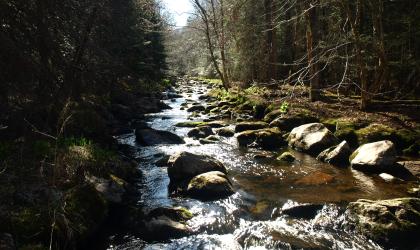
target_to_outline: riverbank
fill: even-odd
[[[131,202],[130,198],[139,194],[135,187],[141,176],[138,165],[130,148],[120,146],[114,136],[132,131],[136,121],[142,120],[145,114],[160,111],[168,106],[161,102],[161,92],[164,88],[157,86],[156,90],[138,92],[119,86],[106,101],[90,97],[78,102],[69,102],[61,113],[57,134],[47,134],[31,123],[31,118],[15,113],[5,123],[0,132],[0,158],[2,166],[0,172],[0,249],[79,249],[90,246],[104,231],[109,231],[110,225],[117,227],[125,226],[120,213],[126,213],[130,208]],[[31,117],[42,117],[42,114],[32,113]],[[135,218],[137,211],[130,211]]]

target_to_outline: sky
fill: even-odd
[[[192,11],[193,8],[190,2],[190,0],[163,0],[163,2],[167,8],[167,9],[172,15],[176,23],[176,25],[181,27],[186,25],[187,20],[189,14],[188,13]]]

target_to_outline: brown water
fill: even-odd
[[[376,175],[367,175],[349,168],[338,168],[318,161],[312,157],[298,152],[293,152],[297,159],[293,164],[279,162],[275,160],[254,160],[254,154],[263,152],[257,149],[238,148],[236,138],[223,138],[216,144],[202,145],[196,140],[186,138],[186,145],[163,145],[148,147],[136,146],[134,133],[119,137],[120,142],[137,147],[137,155],[141,160],[140,168],[145,178],[139,186],[141,195],[137,203],[145,212],[164,206],[183,206],[189,209],[195,216],[187,223],[196,233],[192,236],[161,242],[149,243],[130,235],[110,239],[109,249],[298,249],[302,248],[319,249],[379,249],[381,247],[354,232],[343,230],[343,208],[347,203],[361,198],[372,199],[386,199],[406,196],[406,189],[414,183],[390,184],[385,182]],[[225,164],[236,191],[234,195],[225,199],[209,202],[203,202],[187,198],[168,197],[169,180],[166,168],[158,167],[154,164],[163,154],[170,155],[179,151],[186,151],[213,156]],[[152,128],[171,131],[184,137],[190,129],[174,127],[176,123],[186,121],[190,113],[179,109],[186,98],[198,102],[199,92],[207,93],[206,85],[194,85],[192,94],[183,93],[184,97],[168,103],[173,109],[148,116],[148,123]],[[273,216],[279,208],[297,203],[307,203],[322,204],[323,207],[313,219],[295,219],[285,215]],[[327,183],[312,183],[325,174],[329,175]],[[188,87],[182,87],[180,91],[185,91]],[[198,121],[207,118],[203,116]]]

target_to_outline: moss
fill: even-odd
[[[82,185],[84,186],[75,187],[66,194],[65,199],[65,208],[64,206],[65,215],[70,224],[69,226],[73,229],[76,234],[78,239],[84,240],[95,232],[104,221],[108,213],[108,205],[104,198],[90,185]]]
[[[279,109],[275,110],[274,110],[265,115],[264,119],[262,119],[266,122],[270,122],[272,121],[281,115],[284,114],[284,111]]]
[[[413,144],[418,140],[420,136],[419,131],[415,131],[406,129],[400,129],[392,128],[388,126],[380,124],[372,124],[354,132],[356,133],[359,145],[382,140],[388,140],[392,141],[395,145],[397,150],[401,152],[406,148],[410,147]]]
[[[358,150],[355,151],[351,154],[349,158],[349,162],[350,162],[357,156],[358,152]]]
[[[334,134],[338,139],[342,141],[344,140],[348,142],[351,148],[352,147],[357,147],[359,143],[357,138],[356,131],[356,126],[353,122],[342,120],[337,120],[336,124],[336,128]]]
[[[176,124],[176,125],[174,126],[179,127],[194,128],[199,126],[203,126],[207,124],[206,122],[196,122],[190,121],[192,122],[181,122]]]
[[[280,155],[277,159],[277,160],[287,162],[294,162],[295,160],[295,156],[289,152],[284,152],[284,153]]]
[[[377,141],[386,140],[391,140],[393,139],[393,135],[396,131],[393,129],[385,125],[379,124],[372,124],[364,128],[360,129],[355,132],[356,133],[359,145],[360,145]]]
[[[328,119],[322,119],[321,122],[324,126],[328,128],[330,131],[335,132],[338,120],[334,118],[330,118]]]
[[[123,187],[127,185],[127,182],[124,180],[112,174],[111,173],[110,178],[111,180],[118,185],[118,186]]]

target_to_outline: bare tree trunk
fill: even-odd
[[[208,14],[204,7],[201,4],[199,0],[194,0],[194,4],[198,9],[200,13],[203,23],[204,21],[205,29],[205,34],[211,59],[216,70],[223,83],[223,86],[226,90],[229,89],[229,84],[227,80],[225,79],[225,75],[220,68],[214,53],[214,46],[211,37],[210,22]],[[218,24],[214,23],[213,23],[214,26]],[[218,20],[214,20],[215,22]]]
[[[314,47],[318,46],[319,36],[319,23],[317,9],[316,5],[318,4],[314,0],[314,6],[310,6],[307,15],[307,30],[306,34],[307,40],[307,45],[308,63],[310,70],[310,99],[312,102],[316,101],[320,99],[320,92],[319,75],[318,71],[319,71],[318,63],[314,59]]]
[[[276,30],[273,21],[274,4],[273,0],[266,0],[264,1],[265,9],[266,26],[267,32],[267,44],[266,42],[267,50],[267,76],[266,76],[268,81],[277,78],[277,69],[276,62],[277,58],[276,35]]]
[[[230,84],[230,82],[229,77],[227,63],[225,43],[226,41],[225,35],[224,18],[224,4],[223,0],[220,0],[220,14],[221,18],[220,23],[220,37],[219,41],[220,47],[220,53],[222,62],[223,76],[225,77],[223,77],[226,82],[226,84],[229,88]]]
[[[362,4],[361,0],[356,1],[355,15],[354,16],[350,6],[349,0],[345,0],[345,6],[346,12],[348,17],[354,41],[354,46],[356,54],[356,62],[358,66],[361,96],[360,108],[363,110],[367,110],[370,102],[369,87],[367,79],[367,72],[362,52],[362,46],[360,38],[360,26],[362,11]]]
[[[373,92],[381,89],[387,82],[389,74],[388,69],[388,62],[385,47],[382,15],[383,15],[383,0],[371,0],[370,4],[372,16],[373,28],[373,36],[375,40],[375,44],[376,50],[378,57],[378,64],[375,68],[375,80],[371,88]]]

